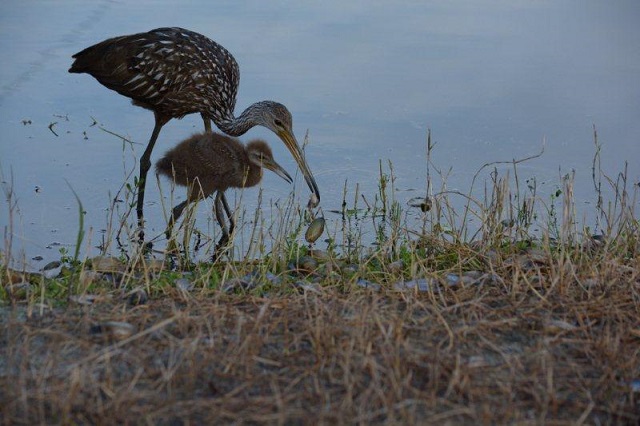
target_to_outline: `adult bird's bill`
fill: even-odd
[[[310,170],[303,153],[295,137],[292,133],[285,130],[279,130],[277,133],[291,153],[299,166],[307,184],[312,193],[315,198],[315,205],[319,204],[320,198],[320,194],[314,177]]]

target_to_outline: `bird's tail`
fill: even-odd
[[[75,59],[68,71],[71,73],[93,73],[100,69],[105,63],[112,59],[113,50],[118,48],[120,39],[127,37],[123,36],[109,39],[86,48],[72,56]]]

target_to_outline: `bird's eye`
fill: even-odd
[[[277,119],[276,120],[275,118],[274,123],[277,127],[283,127],[283,124],[281,120]]]

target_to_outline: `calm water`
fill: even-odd
[[[429,127],[437,144],[432,159],[442,170],[450,170],[447,187],[467,191],[475,171],[487,162],[525,157],[537,153],[546,140],[544,156],[519,167],[523,178],[536,176],[542,198],[556,190],[560,175],[575,169],[578,208],[592,209],[591,161],[594,151],[591,127],[596,124],[603,147],[602,166],[612,176],[629,163],[630,179],[640,181],[640,5],[636,0],[609,2],[585,1],[418,1],[258,2],[193,2],[177,8],[173,2],[134,1],[41,1],[1,2],[0,9],[0,161],[5,187],[12,186],[17,207],[11,215],[7,202],[0,207],[0,228],[13,230],[12,255],[35,269],[58,257],[60,247],[73,248],[77,227],[77,206],[67,180],[82,200],[92,245],[98,244],[107,222],[112,198],[137,169],[137,162],[153,126],[152,113],[132,106],[127,99],[101,86],[91,76],[67,74],[72,54],[107,37],[143,31],[162,26],[180,26],[203,33],[227,47],[239,61],[242,76],[237,105],[240,111],[256,100],[271,99],[285,103],[294,115],[294,129],[300,141],[309,130],[307,157],[321,190],[323,210],[340,209],[344,182],[371,198],[376,194],[379,159],[393,162],[400,202],[425,193],[425,140]],[[193,115],[166,125],[154,150],[153,161],[176,142],[201,129],[200,117]],[[151,234],[161,233],[164,223],[158,186],[151,182],[145,210]],[[265,137],[273,144],[275,158],[292,173],[296,171],[294,161],[280,142],[266,130],[254,129],[242,138]],[[291,188],[274,175],[266,175],[264,199],[285,199]],[[100,126],[143,144],[130,147],[115,136],[100,130]],[[247,191],[242,202],[249,212],[257,191]],[[309,193],[299,176],[296,193],[304,201]],[[198,220],[207,221],[208,205],[200,206]]]

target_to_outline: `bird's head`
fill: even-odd
[[[280,166],[274,159],[270,148],[266,142],[262,140],[253,140],[247,144],[247,154],[250,162],[258,167],[265,168],[273,172],[285,180],[289,183],[292,183],[292,179],[285,169]]]
[[[292,128],[292,116],[288,109],[283,105],[279,103],[271,101],[264,101],[256,104],[255,117],[257,124],[264,126],[271,130],[282,140],[293,156],[301,170],[308,185],[311,191],[317,198],[319,203],[320,197],[318,187],[308,165],[307,164],[302,151],[294,135]]]

